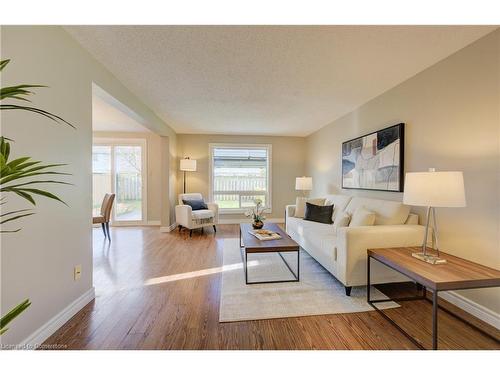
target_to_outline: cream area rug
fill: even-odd
[[[283,283],[246,285],[245,281],[242,258],[238,239],[225,239],[223,247],[223,265],[222,270],[219,321],[226,322],[317,315],[370,311],[374,309],[366,302],[366,287],[353,287],[350,297],[345,295],[345,287],[310,256],[305,251],[301,250],[300,259],[300,281]],[[249,281],[276,280],[292,279],[293,275],[276,252],[267,254],[248,254],[248,269]],[[281,253],[295,271],[297,259],[296,253]],[[387,298],[384,294],[372,287],[371,293],[373,299]],[[400,306],[394,302],[378,303],[377,308],[392,308]]]

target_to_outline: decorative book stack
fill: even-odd
[[[255,230],[250,230],[249,233],[254,236],[260,240],[264,241],[269,240],[276,240],[281,239],[281,237],[278,233],[265,229],[259,229]]]

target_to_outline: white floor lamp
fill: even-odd
[[[429,263],[434,264],[446,263],[446,260],[439,257],[438,231],[435,207],[466,207],[463,172],[448,171],[446,172],[436,172],[434,168],[430,168],[428,172],[420,172],[406,173],[404,189],[403,203],[408,205],[421,206],[427,207],[426,220],[426,227],[422,247],[422,252],[413,253],[412,256]],[[427,244],[428,234],[431,217],[433,221],[432,240],[432,246],[437,252],[437,256],[428,254],[427,249]]]
[[[180,160],[180,170],[184,172],[183,185],[183,193],[186,193],[186,172],[189,171],[196,171],[197,167],[197,165],[196,160],[187,157],[185,158]]]

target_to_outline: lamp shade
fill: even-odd
[[[295,189],[298,190],[312,190],[312,177],[297,177],[296,180]]]
[[[197,164],[195,160],[187,158],[180,160],[180,170],[183,171],[196,171]]]
[[[403,203],[408,205],[434,207],[466,207],[463,173],[456,171],[444,171],[442,172],[420,172],[406,173],[405,179],[404,190]]]

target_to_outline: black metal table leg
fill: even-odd
[[[244,249],[245,253],[245,259],[243,260],[244,264],[246,283],[247,285],[260,284],[276,283],[295,282],[300,282],[300,248],[297,252],[297,272],[295,272],[280,252],[276,252],[280,257],[294,278],[292,279],[281,280],[259,281],[248,281],[247,255],[246,249]]]
[[[433,290],[432,307],[432,340],[433,344],[432,345],[433,350],[437,350],[438,346],[438,294],[437,290]]]
[[[300,281],[300,247],[299,250],[297,253],[297,281]]]
[[[247,253],[245,249],[244,269],[245,277],[245,281],[248,286],[248,277],[247,260]]]
[[[370,262],[371,258],[372,257],[368,256],[367,261],[367,302],[370,303],[370,291],[371,287],[370,280]]]

